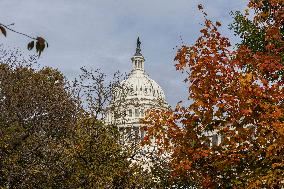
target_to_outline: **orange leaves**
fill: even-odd
[[[275,130],[281,135],[282,135],[283,138],[284,136],[284,123],[278,122],[274,122],[273,125],[272,125]]]
[[[185,69],[183,68],[187,66],[187,62],[188,62],[186,58],[186,55],[189,49],[187,48],[189,47],[183,46],[182,47],[182,48],[178,50],[178,52],[174,60],[179,61],[179,63],[175,65],[177,70],[180,70]]]
[[[192,162],[187,159],[185,160],[184,161],[180,163],[180,167],[185,170],[189,170],[191,167]]]
[[[284,147],[283,137],[284,133],[283,115],[284,109],[283,103],[284,99],[283,69],[283,43],[277,43],[283,39],[283,34],[279,33],[274,15],[267,15],[266,13],[261,16],[267,20],[273,19],[269,22],[263,23],[263,35],[264,45],[260,52],[247,45],[237,46],[235,51],[230,51],[230,41],[218,32],[219,22],[213,22],[205,17],[204,27],[200,31],[200,36],[192,46],[183,46],[177,53],[175,60],[178,61],[177,69],[188,69],[188,74],[186,78],[190,81],[188,90],[191,102],[189,107],[182,107],[181,103],[170,116],[165,116],[160,121],[156,116],[153,125],[157,131],[158,124],[168,124],[167,139],[171,142],[173,153],[171,157],[171,162],[174,174],[181,177],[185,176],[185,180],[197,177],[200,182],[196,185],[202,187],[201,183],[208,176],[211,180],[210,184],[215,183],[223,187],[227,186],[221,178],[225,178],[231,183],[231,187],[246,188],[251,180],[258,178],[259,174],[267,175],[272,166],[278,170],[279,159],[283,159]],[[250,6],[262,12],[264,4],[257,3],[265,1],[250,1]],[[214,142],[222,142],[219,146],[208,146]],[[256,164],[266,167],[260,170],[256,168]],[[198,7],[203,13],[203,6]],[[271,189],[270,184],[264,186]],[[257,40],[263,39],[253,38]]]
[[[266,30],[266,36],[265,38],[267,41],[272,40],[281,40],[281,36],[282,37],[280,32],[280,28],[273,26],[272,27],[268,27]]]
[[[241,85],[245,87],[246,87],[252,84],[252,81],[253,83],[255,79],[253,74],[250,72],[248,73],[246,73],[242,75],[239,79]]]
[[[204,103],[202,101],[198,101],[194,104],[197,106],[204,106]]]
[[[246,116],[248,116],[252,114],[252,110],[250,109],[245,109],[241,110],[241,113]]]
[[[204,97],[207,98],[211,95],[208,94],[204,94]]]
[[[202,157],[208,157],[211,151],[209,150],[202,150],[200,154]]]
[[[222,108],[226,105],[223,103],[219,103],[221,104],[217,104],[217,107]]]
[[[208,29],[209,28],[212,26],[212,21],[207,19],[205,21],[205,25]]]
[[[206,36],[208,36],[208,31],[205,29],[201,29],[200,32],[204,34]]]
[[[268,80],[263,78],[264,79],[261,79],[262,84],[265,86],[269,85],[268,84]]]

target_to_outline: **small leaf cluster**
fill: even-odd
[[[45,48],[48,48],[48,44],[45,39],[41,37],[37,37],[35,41],[33,41],[29,42],[27,46],[28,50],[32,50],[34,47],[34,46],[36,47],[36,51],[38,54],[40,56],[42,52],[43,52]]]
[[[36,53],[37,51],[39,58],[42,52],[43,52],[45,48],[48,48],[48,44],[46,40],[42,37],[32,37],[28,35],[17,31],[13,29],[12,29],[6,25],[0,23],[0,33],[2,33],[6,38],[7,34],[7,30],[9,30],[15,33],[22,35],[31,39],[32,39],[32,41],[28,43],[27,48],[28,50],[32,50],[34,47],[35,46],[36,51]],[[13,25],[15,24],[10,24]]]

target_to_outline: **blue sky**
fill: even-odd
[[[222,34],[232,39],[233,43],[239,41],[228,28],[228,24],[233,22],[229,11],[244,10],[248,0],[142,0],[29,0],[0,0],[1,23],[6,24],[14,23],[13,29],[35,36],[41,35],[48,40],[49,47],[38,60],[42,66],[49,66],[57,68],[65,74],[67,78],[71,79],[78,76],[80,72],[79,68],[83,66],[89,69],[99,68],[109,75],[116,71],[127,72],[131,71],[131,63],[130,59],[135,50],[137,36],[140,36],[142,52],[146,60],[145,67],[147,72],[164,90],[168,103],[174,106],[178,101],[187,99],[187,85],[182,82],[185,76],[175,70],[173,58],[174,59],[177,49],[181,44],[180,35],[185,44],[192,45],[198,36],[202,21],[202,15],[197,9],[197,4],[202,3],[206,11],[211,19],[222,22]],[[27,38],[8,32],[8,38],[0,38],[1,42],[8,48],[19,47],[25,53],[30,53],[26,48]]]

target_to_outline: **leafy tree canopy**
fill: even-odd
[[[236,34],[240,36],[242,41],[234,51],[230,51],[230,40],[219,33],[220,22],[214,22],[208,19],[201,4],[199,8],[205,16],[204,28],[200,30],[201,35],[192,46],[183,46],[178,50],[175,60],[179,62],[175,65],[177,70],[187,71],[189,98],[194,102],[186,107],[179,103],[174,111],[151,111],[143,122],[149,125],[148,132],[150,136],[155,136],[160,149],[171,154],[169,166],[171,171],[170,177],[174,181],[188,183],[199,188],[224,188],[228,187],[239,188],[281,188],[284,184],[284,163],[283,159],[284,153],[284,113],[283,42],[283,26],[284,16],[282,0],[250,0],[248,6],[248,12],[252,12],[253,16],[249,17],[238,12],[234,14],[235,20],[231,27]],[[216,133],[222,139],[219,145],[207,145],[211,142],[209,138],[210,133]]]

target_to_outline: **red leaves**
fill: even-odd
[[[270,26],[272,27],[268,27],[266,31],[266,37],[265,37],[267,41],[272,40],[281,40],[281,36],[282,37],[280,32],[280,28],[279,28],[275,26]]]

